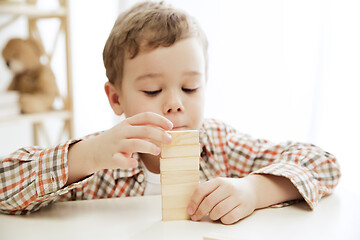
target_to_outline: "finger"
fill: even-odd
[[[219,203],[210,211],[209,216],[211,220],[217,220],[224,216],[237,206],[238,204],[234,199],[233,197],[228,197]]]
[[[118,151],[120,153],[124,152],[125,153],[133,153],[137,152],[144,153],[148,153],[154,155],[159,155],[161,151],[160,147],[159,147],[153,143],[150,142],[142,139],[125,139],[120,142],[120,143]]]
[[[165,130],[171,130],[173,127],[173,125],[171,121],[164,117],[158,114],[151,112],[143,112],[145,113],[140,113],[126,119],[127,122],[132,125],[154,125],[164,129]]]
[[[230,196],[231,193],[224,188],[225,187],[220,186],[215,190],[203,199],[198,208],[194,214],[191,218],[193,220],[200,220],[206,215],[219,203]]]
[[[115,153],[112,157],[112,159],[114,163],[115,166],[117,166],[117,168],[125,169],[126,168],[133,168],[137,167],[138,163],[138,161],[137,160],[133,158],[127,157],[124,154],[120,153]]]
[[[220,183],[217,179],[213,179],[206,182],[199,184],[191,198],[187,210],[189,215],[193,215],[195,213],[203,199],[219,187]]]
[[[231,224],[236,222],[243,218],[244,218],[251,214],[252,212],[246,210],[243,206],[239,205],[233,209],[228,213],[225,216],[221,217],[221,222],[224,224]]]
[[[134,126],[128,129],[130,130],[126,133],[126,138],[135,138],[144,139],[157,142],[160,143],[165,143],[170,144],[171,142],[171,135],[163,130],[154,127],[148,126]]]

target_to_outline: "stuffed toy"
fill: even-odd
[[[59,96],[59,92],[56,83],[55,77],[50,67],[41,63],[40,59],[42,55],[41,49],[35,40],[27,39],[14,38],[8,41],[3,50],[2,54],[7,66],[13,74],[13,77],[8,88],[9,91],[19,91],[19,103],[22,113],[36,113],[50,110],[56,97]]]

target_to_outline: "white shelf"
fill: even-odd
[[[0,119],[0,124],[6,123],[23,122],[27,122],[31,123],[42,122],[50,118],[57,119],[65,120],[69,119],[73,116],[72,115],[70,111],[64,110],[57,111],[53,110],[55,111],[50,111],[41,113],[31,114],[21,114],[9,117],[1,118]]]
[[[57,17],[61,17],[66,15],[67,13],[65,8],[61,7],[59,7],[55,9],[42,9],[33,5],[27,4],[16,4],[4,3],[0,3],[0,14],[7,14],[31,17],[44,18]]]
[[[60,25],[56,36],[55,43],[59,38],[64,37],[66,70],[67,75],[66,80],[67,88],[65,101],[68,103],[65,110],[56,110],[32,114],[17,114],[0,117],[0,124],[32,124],[33,128],[33,145],[39,145],[39,139],[44,137],[47,141],[47,145],[52,145],[48,139],[47,131],[43,124],[48,120],[54,119],[57,120],[64,121],[64,125],[63,129],[59,129],[61,137],[65,133],[67,133],[67,138],[73,138],[73,119],[72,96],[71,62],[69,22],[68,16],[69,12],[68,0],[57,0],[57,6],[50,6],[47,8],[48,5],[37,5],[37,0],[22,0],[22,3],[12,3],[0,0],[0,15],[8,15],[10,16],[9,20],[4,23],[0,24],[0,31],[4,28],[10,25],[19,18],[23,17],[27,18],[29,38],[33,38],[35,40],[41,45],[43,45],[42,40],[40,37],[37,21],[47,19],[56,18],[60,20]],[[57,129],[51,129],[51,131],[57,131]],[[54,43],[54,48],[57,46]]]

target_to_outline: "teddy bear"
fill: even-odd
[[[41,63],[42,50],[36,41],[32,39],[26,39],[14,38],[9,40],[3,49],[2,55],[9,70],[13,73],[13,77],[8,88],[9,91],[19,91],[19,103],[22,113],[36,113],[46,111],[51,109],[55,99],[59,94],[54,74],[49,66]]]

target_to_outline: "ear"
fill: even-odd
[[[121,115],[122,115],[124,111],[123,110],[119,99],[120,95],[119,96],[119,91],[112,83],[108,82],[106,82],[104,88],[110,104],[115,114],[120,116]]]

